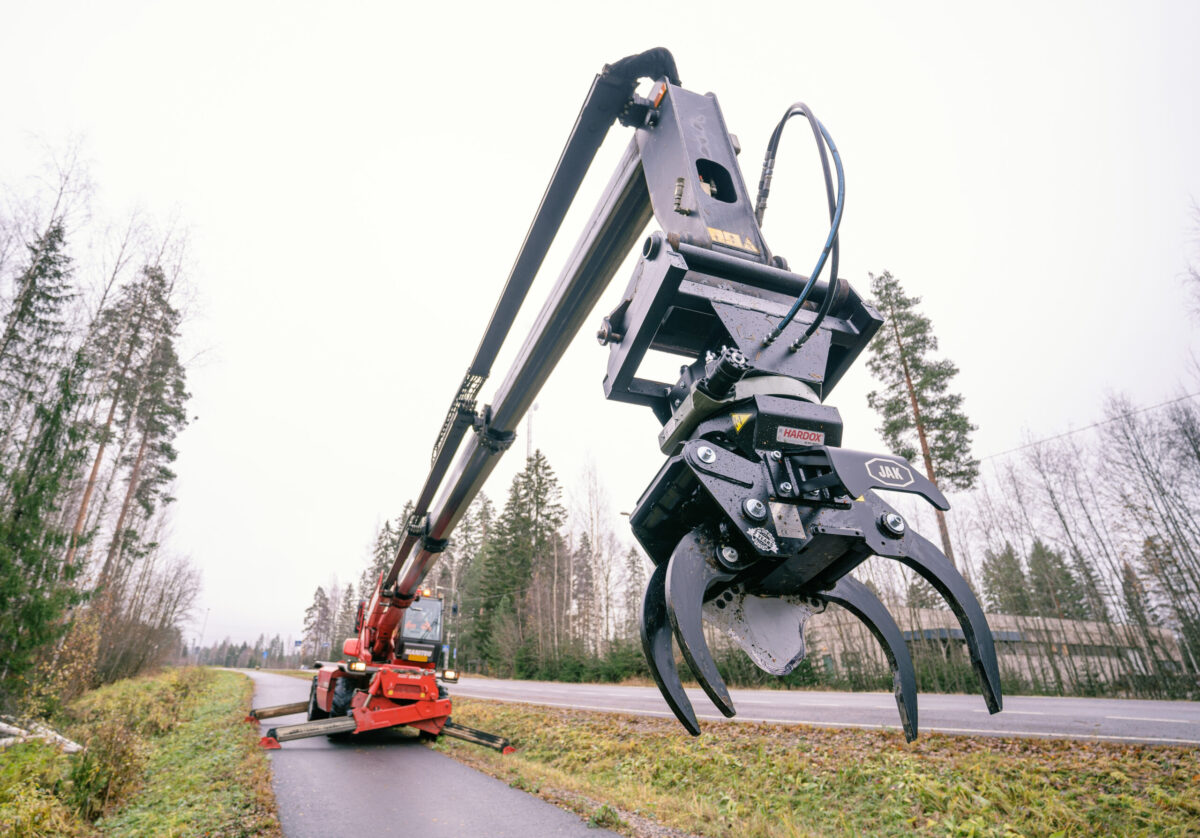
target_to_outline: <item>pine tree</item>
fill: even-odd
[[[114,436],[113,431],[119,408],[123,408],[127,418],[135,414],[146,385],[143,374],[148,355],[158,343],[160,337],[176,317],[170,298],[173,287],[160,267],[146,265],[132,281],[121,288],[116,298],[98,312],[86,343],[91,368],[96,372],[95,395],[98,405],[107,401],[104,420],[94,429],[95,449],[89,475],[78,503],[67,558],[67,565],[73,564],[84,532],[101,467]]]
[[[873,300],[887,320],[870,344],[868,367],[884,388],[868,394],[868,404],[882,416],[881,435],[896,453],[915,462],[920,455],[929,479],[941,488],[965,490],[973,487],[979,472],[979,462],[971,454],[971,432],[975,430],[962,408],[962,396],[948,390],[958,370],[951,360],[933,358],[938,346],[929,318],[916,310],[921,298],[907,296],[896,279],[886,271],[878,276],[871,275]],[[954,556],[944,512],[936,510],[944,553],[953,562]]]
[[[171,503],[174,499],[166,492],[175,476],[171,466],[177,455],[173,440],[187,423],[186,404],[189,397],[185,381],[186,373],[175,349],[179,315],[172,308],[168,326],[153,344],[137,377],[137,397],[131,406],[129,429],[134,435],[136,449],[121,463],[129,468],[126,489],[100,576],[101,587],[121,578],[123,570],[122,560],[126,550],[141,548],[142,531],[134,524],[149,522],[159,503]]]
[[[1003,549],[997,552],[990,550],[985,551],[984,560],[981,568],[983,589],[988,608],[995,613],[1020,616],[1026,616],[1033,613],[1030,594],[1030,584],[1026,577],[1019,558],[1011,544],[1006,542]]]

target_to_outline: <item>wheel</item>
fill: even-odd
[[[307,711],[307,721],[313,721],[326,718],[330,715],[320,708],[317,702],[317,678],[315,675],[311,685]]]
[[[424,742],[433,742],[438,739],[438,735],[419,729],[418,734],[419,741]]]
[[[357,680],[345,676],[336,679],[332,702],[332,716],[343,716],[351,714],[353,697],[358,687]]]

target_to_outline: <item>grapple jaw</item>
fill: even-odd
[[[637,534],[657,564],[643,600],[642,635],[650,670],[673,712],[694,736],[701,730],[678,674],[671,637],[702,688],[723,715],[734,716],[735,709],[703,632],[704,619],[734,641],[761,669],[775,675],[788,675],[804,657],[803,625],[809,616],[834,602],[859,618],[877,639],[892,670],[896,700],[904,733],[909,742],[916,737],[918,717],[914,668],[902,631],[875,593],[847,574],[872,554],[904,563],[930,582],[946,600],[959,622],[990,713],[999,712],[1002,702],[994,642],[984,614],[965,580],[933,544],[907,527],[902,517],[864,483],[880,484],[877,474],[841,476],[843,471],[889,462],[883,477],[907,482],[914,492],[941,506],[945,501],[935,487],[920,485],[908,463],[900,458],[830,450],[821,446],[752,458],[704,440],[692,440],[665,465],[631,517]],[[783,468],[796,480],[789,498],[780,498],[772,470]],[[670,526],[687,527],[666,554],[662,538]],[[847,483],[862,493],[852,497]]]

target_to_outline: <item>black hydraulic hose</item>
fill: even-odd
[[[787,110],[770,137],[764,159],[755,209],[756,220],[761,225],[765,212],[778,146],[786,123],[794,116],[801,115],[806,117],[814,136],[820,156],[832,229],[829,287],[815,318],[803,335],[792,344],[793,351],[797,349],[812,336],[830,310],[834,298],[839,290],[840,281],[838,277],[840,250],[837,229],[840,218],[839,206],[844,197],[844,178],[839,156],[828,133],[815,117],[810,108],[802,102],[797,102]],[[834,155],[838,170],[839,196],[835,200],[832,175],[826,150],[827,146]],[[799,306],[795,305],[768,340],[773,341],[791,320]],[[801,305],[808,295],[804,292],[797,301]],[[819,260],[814,275],[818,273],[823,260]]]
[[[805,331],[790,347],[792,351],[796,351],[811,338],[827,315],[840,289],[840,279],[838,275],[839,247],[837,235],[835,233],[830,268],[829,288],[819,308],[816,316]],[[833,220],[835,212],[831,207],[831,223]],[[828,187],[828,172],[826,172],[827,178]],[[841,168],[839,159],[839,169]]]

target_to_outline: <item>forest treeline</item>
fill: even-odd
[[[0,222],[0,706],[32,713],[100,684],[133,675],[170,657],[181,647],[180,626],[199,590],[199,573],[164,543],[170,505],[176,437],[187,424],[186,368],[179,349],[185,281],[178,238],[158,233],[137,213],[116,227],[104,227],[92,214],[92,191],[85,172],[71,156],[55,169],[51,191],[5,189]]]
[[[1026,630],[1020,642],[1000,643],[1006,688],[1011,692],[1145,696],[1195,696],[1200,650],[1200,411],[1191,398],[1141,412],[1114,396],[1099,429],[1028,447],[984,468],[976,490],[955,495],[951,526],[960,568],[991,615],[1013,615]],[[477,499],[425,583],[447,602],[447,638],[461,670],[507,677],[578,681],[648,676],[641,653],[636,616],[650,567],[611,508],[596,470],[583,474],[568,503],[550,463],[539,450],[513,480],[501,510],[484,495]],[[214,660],[254,662],[268,649],[272,661],[337,658],[342,640],[353,635],[354,610],[395,556],[407,510],[379,530],[369,562],[353,584],[320,585],[306,611],[301,649],[287,650],[280,638],[213,649]],[[873,639],[863,631],[845,632],[836,666],[826,666],[817,651],[844,631],[842,621],[816,621],[806,637],[812,654],[793,674],[781,680],[758,671],[738,649],[714,642],[721,669],[732,684],[890,689],[891,679]],[[936,592],[896,563],[872,559],[855,573],[878,593],[906,629],[948,609]],[[975,677],[965,654],[942,641],[909,640],[922,690],[975,692]],[[932,514],[922,515],[914,504],[908,512],[924,531],[937,531]]]

